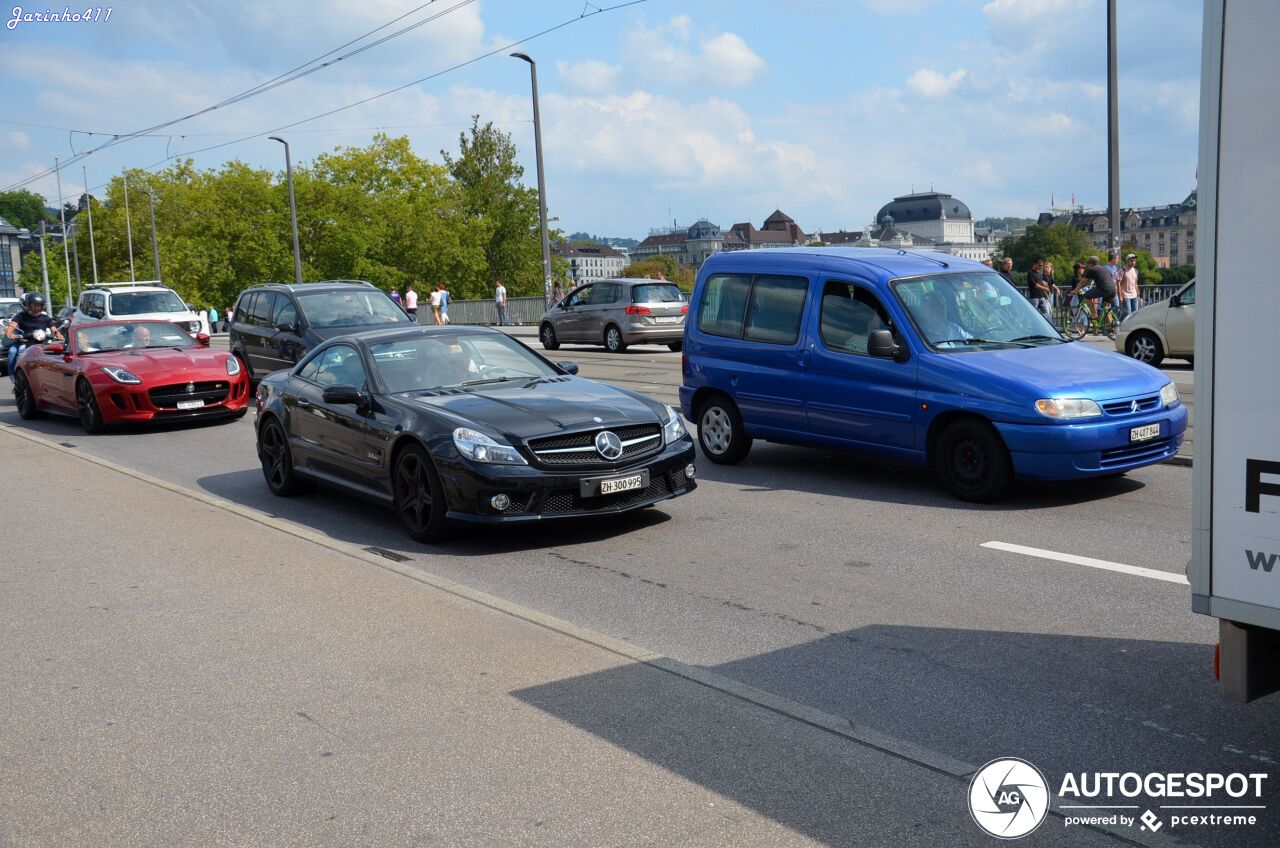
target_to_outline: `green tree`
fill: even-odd
[[[50,295],[54,305],[63,306],[67,301],[67,282],[66,267],[60,244],[47,234],[44,238],[50,288]],[[40,253],[38,249],[24,256],[24,261],[16,280],[17,286],[25,292],[35,291],[44,294],[44,285]]]
[[[633,262],[622,271],[624,277],[641,278],[648,276],[656,279],[661,272],[667,280],[674,282],[686,291],[691,290],[694,280],[694,272],[689,268],[680,266],[672,256],[660,254],[649,258]]]
[[[516,148],[509,135],[493,127],[492,123],[480,124],[479,115],[474,115],[471,130],[460,134],[458,156],[441,151],[446,167],[461,193],[461,207],[466,219],[466,232],[462,237],[482,246],[486,266],[482,273],[458,280],[459,293],[465,298],[490,297],[495,279],[503,280],[512,296],[534,296],[543,292],[538,200],[536,192],[522,185],[523,169],[516,160]]]
[[[46,202],[43,197],[28,190],[23,189],[15,191],[0,192],[0,216],[15,226],[33,231],[38,230],[41,220],[53,223],[46,211]]]
[[[1027,272],[1035,258],[1042,256],[1054,264],[1056,276],[1060,282],[1070,277],[1070,269],[1076,261],[1082,261],[1088,256],[1097,253],[1086,233],[1066,224],[1058,224],[1047,227],[1036,225],[1028,226],[1024,235],[1006,237],[999,242],[997,258],[1012,258],[1016,272]]]
[[[1181,265],[1166,269],[1162,269],[1162,278],[1161,282],[1168,285],[1182,285],[1189,281],[1195,277],[1196,270],[1194,265]]]

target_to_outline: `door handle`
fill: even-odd
[[[303,398],[299,398],[297,401],[298,408],[303,409],[308,409],[311,407],[311,403],[307,400]]]
[[[810,353],[807,349],[802,351],[799,356],[799,366],[808,366],[810,363]]]

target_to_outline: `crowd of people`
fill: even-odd
[[[1034,307],[1053,323],[1053,308],[1067,297],[1069,306],[1074,309],[1082,300],[1099,301],[1111,304],[1121,322],[1141,307],[1136,253],[1128,253],[1121,267],[1119,252],[1109,252],[1105,265],[1098,256],[1089,256],[1086,262],[1076,262],[1073,267],[1073,276],[1067,287],[1057,284],[1053,263],[1040,256],[1035,258],[1027,275],[1025,289],[1026,295]],[[1006,257],[1000,260],[999,267],[991,260],[983,260],[983,264],[993,268],[1013,286],[1019,288],[1013,277],[1013,259]]]

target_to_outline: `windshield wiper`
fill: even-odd
[[[1034,334],[1020,337],[1013,340],[1015,342],[1042,340],[1048,340],[1061,342],[1065,342],[1069,340],[1059,336],[1051,336],[1043,334]]]
[[[505,376],[500,377],[466,381],[460,384],[461,387],[465,387],[509,381],[517,381],[531,379],[531,377],[520,377]]]
[[[1018,340],[995,340],[980,338],[959,338],[955,339],[947,339],[930,342],[935,346],[946,344],[961,344],[980,345],[987,344],[1010,345],[1016,345],[1022,347],[1033,347],[1034,345]]]

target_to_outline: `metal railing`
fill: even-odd
[[[496,303],[491,299],[484,300],[455,300],[450,302],[448,312],[451,324],[482,325],[496,325],[498,321]],[[537,325],[548,306],[543,297],[510,297],[507,305],[508,321],[524,325]],[[430,306],[421,301],[418,311],[419,323],[432,323],[432,316]]]

